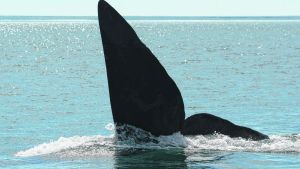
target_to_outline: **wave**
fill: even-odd
[[[150,134],[144,134],[145,132],[140,129],[132,127],[139,136],[129,137],[125,134],[118,135],[118,140],[114,135],[108,136],[96,135],[98,136],[75,136],[67,138],[62,137],[55,141],[41,144],[27,150],[21,151],[16,153],[15,156],[20,157],[27,157],[49,155],[54,155],[62,157],[89,157],[108,156],[112,156],[124,151],[128,153],[132,152],[134,150],[144,150],[162,149],[166,150],[171,149],[183,149],[186,154],[207,151],[221,151],[232,152],[236,151],[255,152],[286,153],[300,153],[300,134],[284,135],[271,135],[269,140],[256,141],[248,140],[241,138],[231,138],[221,134],[217,134],[206,136],[198,135],[200,136],[184,136],[178,133],[168,136],[155,137]],[[111,124],[106,127],[109,130],[114,130]],[[148,138],[146,142],[142,142],[139,140],[146,138]],[[139,137],[138,139],[134,137]]]

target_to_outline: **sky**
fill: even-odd
[[[300,16],[300,0],[107,0],[121,15],[126,16]],[[0,16],[97,16],[97,6],[98,0],[0,0]]]

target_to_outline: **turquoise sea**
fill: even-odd
[[[204,112],[213,114],[229,120],[237,124],[249,127],[269,135],[271,139],[257,142],[238,138],[233,139],[223,135],[184,137],[178,133],[172,135],[155,138],[158,143],[139,144],[131,140],[119,142],[114,139],[114,130],[111,111],[103,52],[97,18],[73,17],[58,18],[37,17],[0,17],[0,168],[18,168],[23,169],[46,168],[89,168],[157,168],[254,169],[300,169],[300,18],[183,18],[179,19],[169,18],[130,18],[129,22],[142,40],[155,54],[177,84],[183,95],[187,117],[194,114]]]

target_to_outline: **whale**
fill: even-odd
[[[100,0],[98,4],[98,18],[106,68],[107,74],[110,102],[113,118],[116,127],[125,125],[133,126],[148,132],[155,136],[170,135],[179,131],[184,135],[207,135],[216,133],[220,133],[232,137],[240,137],[248,139],[259,140],[267,138],[267,136],[263,134],[248,128],[236,125],[226,120],[213,115],[205,114],[197,114],[185,119],[184,103],[179,88],[163,66],[151,51],[139,38],[135,31],[125,19],[110,5],[105,0]],[[118,133],[122,131],[116,130]]]
[[[267,139],[269,138],[268,136],[259,132],[254,130],[247,127],[237,125],[225,119],[206,113],[198,113],[200,114],[196,114],[189,117],[185,120],[184,125],[181,131],[182,135],[210,135],[214,133],[216,133],[226,135],[233,138],[239,137],[250,140],[255,140],[255,141]]]
[[[117,126],[127,124],[140,128],[156,136],[163,135],[168,135],[180,131],[184,123],[185,115],[183,101],[181,94],[177,86],[159,61],[140,39],[132,28],[120,14],[105,1],[101,0],[98,5],[98,15],[106,66],[108,83],[113,120]]]

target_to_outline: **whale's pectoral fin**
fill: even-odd
[[[181,94],[177,86],[157,59],[152,53],[141,41],[135,32],[122,16],[107,3],[103,0],[100,0],[98,6],[98,12],[100,29],[104,51],[108,80],[111,104],[114,122],[118,125],[129,124],[140,128],[150,132],[155,135],[168,135],[180,131],[183,125],[185,116],[184,110],[184,106]]]
[[[183,129],[182,130],[182,134],[185,135],[207,135],[211,134],[218,133],[230,136],[231,137],[241,137],[246,139],[259,140],[268,139],[269,137],[259,132],[246,127],[239,126],[234,124],[229,121],[216,116],[209,114],[203,113],[201,114],[197,114],[190,117],[185,120]]]

